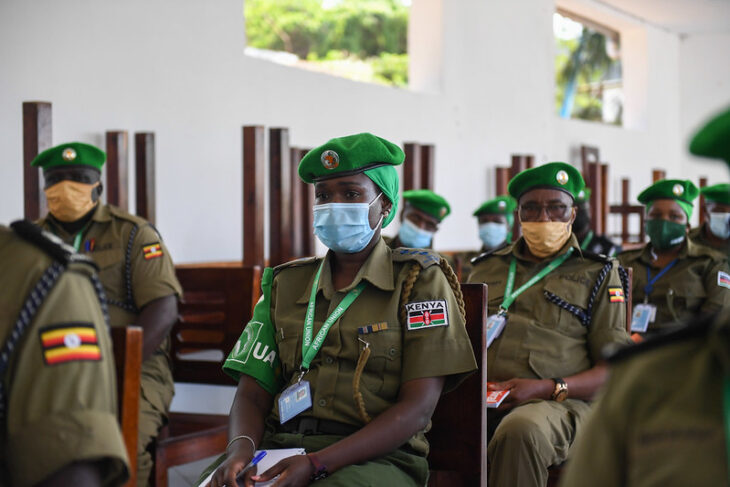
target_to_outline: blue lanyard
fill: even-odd
[[[678,259],[675,259],[667,265],[652,279],[651,276],[651,270],[650,266],[647,266],[647,280],[648,282],[646,286],[644,286],[644,291],[647,298],[653,291],[654,287],[654,283],[658,280],[675,265],[678,261]]]

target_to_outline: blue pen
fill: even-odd
[[[246,472],[251,469],[255,466],[266,456],[267,453],[264,449],[254,456],[254,457],[251,461],[236,477],[237,482],[240,486],[244,486],[241,482]]]

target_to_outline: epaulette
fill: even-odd
[[[83,263],[92,266],[97,271],[99,269],[92,259],[76,252],[73,247],[65,243],[59,238],[51,233],[43,230],[38,226],[27,220],[19,220],[12,223],[10,226],[17,235],[43,251],[57,261],[65,265],[72,263]]]
[[[670,344],[706,335],[712,326],[719,313],[702,314],[699,318],[693,318],[691,323],[686,320],[679,322],[686,326],[651,338],[643,341],[637,344],[621,348],[611,353],[606,357],[608,362],[612,364],[616,364],[635,356]]]
[[[274,267],[273,269],[274,275],[278,274],[282,270],[293,267],[299,267],[303,266],[317,262],[318,258],[316,257],[304,257],[287,262]]]
[[[151,223],[143,218],[129,213],[119,208],[112,205],[108,205],[109,213],[115,217],[121,219],[128,221],[137,225],[142,226]]]
[[[580,251],[584,257],[604,263],[612,262],[615,258],[610,257],[606,255],[592,252],[585,250]]]
[[[645,247],[646,246],[643,246],[638,248],[629,250],[623,250],[623,251],[619,253],[617,257],[620,256],[624,258],[638,256],[644,251]]]
[[[441,257],[439,253],[432,250],[408,248],[404,247],[399,247],[391,251],[393,261],[397,262],[414,261],[418,262],[423,269],[435,264],[439,264]]]
[[[484,260],[491,255],[496,252],[512,244],[505,242],[500,246],[490,250],[486,251],[479,255],[471,259],[471,264],[474,265]]]

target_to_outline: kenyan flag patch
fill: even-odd
[[[416,330],[426,328],[441,326],[449,326],[448,318],[447,305],[445,300],[437,301],[426,301],[409,303],[405,305],[408,317],[408,330]]]

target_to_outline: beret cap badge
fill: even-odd
[[[322,152],[320,159],[322,164],[326,169],[331,170],[336,169],[339,165],[339,156],[335,151],[331,150],[326,150]]]
[[[684,189],[682,185],[680,184],[675,184],[672,189],[673,194],[678,197],[682,195],[684,193]]]
[[[502,210],[506,208],[506,202],[504,201],[499,201],[498,206],[499,209]]]
[[[559,184],[564,185],[568,183],[569,179],[568,173],[563,170],[559,170],[556,175],[556,179]]]
[[[76,159],[77,155],[76,151],[72,148],[67,148],[63,150],[62,156],[63,160],[67,161],[68,162],[72,161]]]

